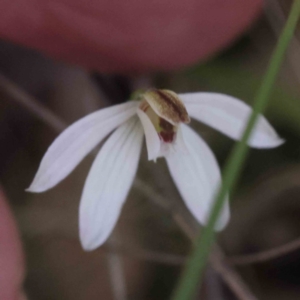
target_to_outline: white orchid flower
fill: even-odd
[[[115,226],[121,210],[135,176],[142,146],[143,134],[145,135],[149,160],[155,160],[159,157],[165,157],[171,174],[178,189],[189,210],[198,221],[203,224],[207,222],[216,190],[221,182],[220,170],[214,155],[203,139],[192,129],[186,125],[190,120],[189,116],[210,126],[228,136],[236,140],[240,139],[247,120],[251,112],[251,108],[241,101],[230,96],[214,93],[202,93],[176,94],[168,90],[158,90],[154,89],[146,92],[142,95],[139,101],[132,101],[97,111],[77,121],[60,134],[50,147],[43,158],[37,173],[28,191],[35,192],[42,192],[51,188],[67,177],[86,155],[110,133],[115,130],[107,140],[97,155],[86,180],[80,204],[79,215],[80,238],[84,250],[92,250],[104,243]],[[281,145],[283,141],[264,117],[260,116],[248,145],[257,148],[272,148]],[[222,230],[228,222],[230,213],[227,199],[216,225],[216,230]]]

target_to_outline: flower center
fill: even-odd
[[[147,115],[155,128],[161,140],[166,143],[171,143],[175,140],[178,127],[181,122],[188,123],[190,120],[184,105],[175,93],[167,90],[158,90],[154,89],[146,92],[143,96],[143,99],[140,105],[140,109],[144,111]]]
[[[170,123],[164,119],[158,116],[152,108],[148,103],[147,101],[143,100],[140,105],[140,109],[144,111],[147,115],[155,128],[161,140],[162,140],[167,143],[172,143],[174,139],[176,134],[177,126],[175,126]]]
[[[143,99],[147,101],[148,103],[158,116],[166,120],[173,125],[177,125],[182,122],[185,123],[189,123],[190,119],[183,103],[179,98],[176,93],[168,90],[163,90],[153,89],[148,91],[143,95]]]

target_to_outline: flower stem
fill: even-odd
[[[215,199],[214,206],[207,225],[199,235],[195,243],[195,248],[188,261],[179,283],[172,297],[173,300],[190,300],[194,296],[196,289],[200,284],[207,261],[214,239],[214,225],[221,211],[228,191],[233,190],[246,158],[248,151],[247,142],[259,116],[265,109],[267,105],[276,79],[290,41],[293,36],[300,14],[300,0],[295,0],[292,7],[288,19],[271,58],[268,68],[260,88],[256,96],[253,107],[253,111],[249,119],[241,141],[236,144],[224,168],[224,178],[223,183]]]

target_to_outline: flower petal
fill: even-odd
[[[180,151],[182,154],[187,155],[189,154],[188,149],[186,143],[186,141],[183,135],[184,126],[179,125],[177,131],[176,138],[174,146],[174,151]]]
[[[148,160],[155,160],[159,156],[161,143],[160,139],[156,130],[150,119],[141,109],[137,109],[137,114],[143,126],[146,140],[147,151],[148,155]]]
[[[214,197],[221,181],[221,176],[218,164],[211,150],[197,133],[186,125],[182,124],[181,128],[186,147],[188,153],[184,154],[182,152],[178,151],[171,153],[166,158],[170,172],[183,199],[190,211],[199,222],[203,224],[207,223],[213,203]],[[222,230],[228,222],[230,215],[228,199],[227,198],[216,225],[215,230]]]
[[[128,121],[113,133],[101,149],[95,160],[89,173],[85,184],[81,200],[79,213],[80,233],[80,237],[82,245],[85,250],[92,250],[104,243],[113,229],[117,220],[137,170],[138,162],[142,145],[143,131],[141,125],[136,116]]]
[[[64,179],[94,147],[98,144],[114,129],[134,115],[136,112],[138,102],[131,101],[126,103],[103,109],[93,113],[79,120],[70,126],[59,135],[49,148],[43,158],[36,175],[31,185],[27,190],[33,192],[42,192],[51,188]]]
[[[179,96],[185,104],[188,112],[191,117],[208,125],[228,136],[236,140],[240,139],[242,135],[249,117],[252,111],[251,107],[240,100],[230,96],[216,93],[191,93],[189,94],[180,94]],[[260,116],[257,122],[249,141],[249,145],[256,148],[271,148],[276,147],[282,144],[284,140],[280,138],[276,132],[266,119],[262,116]]]

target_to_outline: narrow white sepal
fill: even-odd
[[[34,192],[43,192],[53,187],[65,178],[95,146],[101,142],[110,132],[133,116],[136,112],[138,102],[131,101],[126,103],[103,109],[93,113],[79,120],[70,126],[59,135],[51,145],[45,154],[33,181],[27,191]]]
[[[172,177],[181,195],[189,210],[200,223],[205,224],[207,223],[209,216],[217,190],[221,182],[221,176],[219,167],[213,153],[207,145],[197,133],[186,125],[182,124],[181,129],[188,153],[183,155],[182,152],[174,152],[166,157],[167,163]],[[229,220],[230,216],[229,206],[227,198],[224,206],[215,227],[215,230],[221,230],[225,227]]]
[[[251,107],[240,100],[230,96],[222,94],[205,92],[199,93],[180,94],[179,97],[185,104],[190,117],[194,118],[199,121],[204,123],[219,131],[233,139],[240,140],[250,115],[252,111]],[[269,123],[264,116],[260,115],[258,120],[248,143],[251,146],[257,148],[271,148],[276,147],[282,144],[284,140],[280,138],[274,129]]]
[[[142,145],[143,132],[142,127],[136,116],[117,129],[108,139],[101,149],[94,162],[86,180],[80,204],[79,216],[80,232],[80,238],[83,248],[88,251],[93,250],[105,242],[116,224],[118,218],[123,204],[126,198],[136,173]]]
[[[160,152],[161,142],[157,132],[149,117],[140,109],[137,109],[137,114],[142,124],[144,130],[146,141],[147,150],[148,156],[148,160],[153,160],[155,161],[159,155]]]

